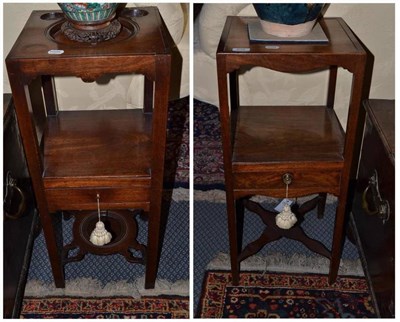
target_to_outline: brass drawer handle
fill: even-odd
[[[292,182],[293,178],[293,174],[291,173],[286,173],[282,176],[282,180],[285,185],[290,185]]]
[[[17,180],[12,177],[10,172],[7,172],[6,180],[5,195],[3,203],[3,208],[6,218],[13,219],[13,220],[18,219],[22,216],[26,208],[26,200],[25,195],[21,189],[17,186]],[[16,191],[18,193],[20,198],[17,211],[14,213],[10,213],[8,208],[12,207],[11,206],[13,196]]]
[[[382,219],[384,224],[389,220],[390,216],[390,206],[388,201],[383,199],[380,194],[379,187],[378,174],[375,169],[374,172],[370,178],[369,177],[369,182],[362,195],[362,207],[367,215],[373,216],[377,216]]]

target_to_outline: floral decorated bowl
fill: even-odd
[[[115,17],[115,12],[118,6],[118,3],[59,3],[59,5],[68,20],[73,24],[75,28],[80,29],[96,29],[103,28],[109,24],[111,20]]]
[[[324,6],[324,3],[259,3],[253,5],[260,19],[261,25],[264,31],[269,34],[280,37],[300,37],[305,36],[311,32]]]

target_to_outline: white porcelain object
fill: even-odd
[[[292,213],[289,205],[284,205],[283,211],[278,214],[275,219],[276,223],[277,226],[282,229],[289,229],[294,226],[294,225],[297,221],[296,215]]]
[[[110,242],[112,237],[111,233],[106,230],[103,222],[99,221],[96,223],[96,227],[93,231],[90,236],[90,240],[93,244],[98,246],[102,246],[109,243]]]
[[[263,30],[268,34],[284,38],[289,38],[302,37],[308,35],[312,30],[315,24],[317,19],[300,24],[294,25],[288,25],[260,20],[261,25]]]

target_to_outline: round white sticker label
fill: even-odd
[[[54,49],[53,50],[49,50],[48,53],[48,54],[55,55],[60,55],[64,53],[64,50],[60,50]]]

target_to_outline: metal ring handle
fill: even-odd
[[[382,212],[380,214],[381,219],[382,219],[384,225],[390,218],[390,214],[391,214],[390,210],[390,206],[388,200],[384,200],[383,203],[385,203],[381,206],[384,208]],[[385,216],[384,218],[382,217]]]
[[[369,215],[372,216],[378,214],[378,210],[376,206],[375,210],[370,210],[370,208],[369,204],[367,200],[367,193],[369,192],[370,188],[370,184],[368,184],[368,185],[363,192],[362,197],[362,207],[365,212]]]
[[[388,201],[383,199],[380,194],[379,188],[378,175],[375,169],[373,175],[370,177],[369,182],[362,195],[362,207],[366,214],[372,216],[376,215],[383,220],[383,223],[387,222],[390,217],[390,206]],[[370,204],[367,198],[368,193],[371,193],[372,198],[373,208],[370,207]]]
[[[20,201],[16,213],[12,214],[11,214],[4,209],[4,213],[6,217],[6,218],[13,219],[13,220],[21,218],[25,210],[26,206],[26,200],[25,195],[22,190],[18,187],[15,179],[11,177],[10,173],[8,173],[7,176],[7,185],[6,189],[7,189],[5,198],[4,199],[4,203],[6,203],[7,196],[9,192],[9,189],[13,189],[19,193],[20,197]]]

